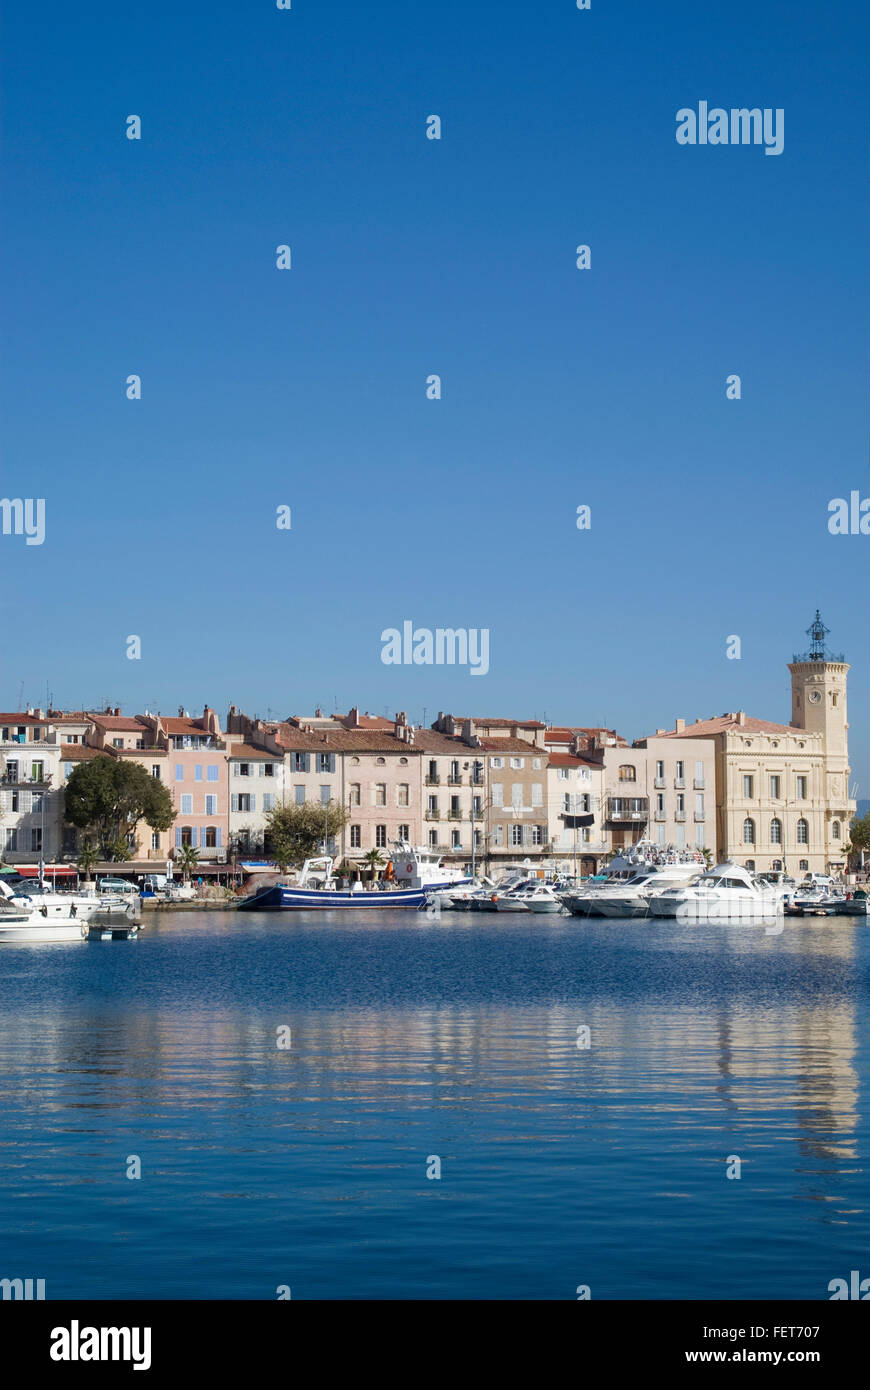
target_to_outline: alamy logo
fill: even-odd
[[[381,659],[384,664],[455,665],[469,665],[471,676],[481,676],[487,674],[489,667],[490,634],[488,629],[415,629],[412,621],[405,620],[401,631],[392,628],[383,630],[381,634],[382,649]]]
[[[0,1282],[0,1297],[5,1300],[9,1299],[20,1300],[45,1300],[45,1279],[15,1279],[3,1278]],[[37,1289],[34,1294],[34,1284]]]
[[[830,1294],[830,1301],[849,1300],[866,1301],[870,1300],[870,1278],[861,1279],[860,1270],[851,1270],[848,1284],[845,1278],[835,1278],[828,1283],[828,1290]]]
[[[151,1328],[145,1328],[80,1326],[78,1320],[73,1319],[69,1328],[60,1326],[52,1329],[51,1334],[50,1358],[56,1361],[132,1361],[134,1371],[147,1370],[151,1367]]]
[[[784,108],[758,108],[708,108],[707,101],[699,101],[697,114],[693,108],[683,108],[676,112],[676,142],[682,145],[729,145],[764,144],[766,155],[780,155],[784,146]]]
[[[41,545],[45,538],[45,499],[38,499],[2,498],[0,502],[0,512],[2,512],[2,534],[26,535],[26,545]]]

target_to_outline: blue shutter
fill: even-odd
[[[176,827],[175,836],[175,840],[176,848],[182,848],[182,832],[180,827]]]
[[[191,827],[191,848],[197,848],[198,844],[198,831],[196,827]]]
[[[256,810],[256,795],[251,793],[250,798],[250,811],[253,812]]]
[[[232,811],[237,812],[239,808],[238,803],[238,794],[232,794],[231,799],[231,807]]]
[[[222,845],[222,831],[221,827],[216,827],[216,847],[221,849]]]

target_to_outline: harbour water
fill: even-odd
[[[151,914],[138,941],[0,948],[0,1277],[45,1278],[47,1298],[275,1299],[284,1285],[294,1298],[574,1299],[583,1284],[595,1299],[777,1298],[828,1299],[828,1282],[855,1269],[870,1277],[867,1087],[870,930],[853,919],[795,919],[777,936],[752,927],[458,914],[437,919],[399,910],[348,922],[348,914]]]

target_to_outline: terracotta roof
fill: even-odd
[[[515,726],[524,728],[545,729],[547,725],[535,720],[512,719],[500,717],[484,717],[472,716],[472,720],[475,725],[487,725],[493,727],[510,727]]]
[[[245,744],[236,744],[226,751],[227,758],[231,760],[239,759],[249,761],[254,760],[273,761],[280,760],[279,755],[260,748]]]
[[[721,716],[703,720],[699,720],[680,731],[673,730],[654,736],[676,738],[711,737],[722,732],[733,731],[737,732],[776,733],[782,734],[809,733],[810,731],[794,729],[794,726],[780,724],[745,715],[741,724],[737,713],[727,713]]]
[[[119,750],[110,748],[106,749],[99,749],[83,744],[62,744],[60,745],[61,753],[61,761],[73,762],[90,760],[100,757],[115,757]]]
[[[383,731],[347,730],[341,727],[308,731],[283,724],[275,735],[281,746],[293,751],[334,752],[350,751],[359,753],[371,751],[409,754],[416,752],[416,745],[410,745]]]
[[[484,751],[499,753],[519,753],[547,757],[547,749],[531,744],[528,740],[509,737],[499,737],[495,738],[481,739],[479,747]]]
[[[199,719],[187,717],[161,717],[161,721],[167,734],[176,735],[190,734],[196,736],[206,736],[211,732],[207,727],[203,719]]]
[[[142,734],[147,728],[146,723],[134,716],[122,716],[94,715],[90,717],[93,723],[109,731],[128,731]]]
[[[356,722],[351,718],[351,714],[334,716],[335,720],[349,730],[356,728],[364,730],[380,729],[385,730],[390,730],[394,728],[395,721],[381,716],[372,716],[367,712],[363,714],[356,713]]]
[[[447,754],[457,757],[472,758],[476,750],[467,744],[463,742],[461,738],[430,729],[414,730],[414,743],[412,747],[419,751],[429,754]]]
[[[600,764],[588,759],[561,752],[553,752],[548,755],[548,766],[559,767],[577,767],[582,766],[599,768]]]
[[[48,719],[20,713],[0,713],[0,723],[7,724],[41,725],[52,723]]]

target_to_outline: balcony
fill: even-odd
[[[694,823],[698,824],[705,822],[705,812],[701,811],[694,811]]]
[[[654,814],[654,818],[656,822],[660,823],[665,822],[667,818],[667,814],[665,810],[659,810],[657,809]]]
[[[441,813],[437,810],[427,809],[425,813],[425,819],[428,821],[440,821],[441,817]]]
[[[695,790],[704,790],[706,785],[704,777],[695,777],[693,784]]]
[[[684,777],[675,777],[674,781],[674,785],[675,789],[685,789],[686,784]]]
[[[647,822],[649,814],[649,804],[647,798],[627,798],[608,798],[606,818],[610,823],[623,824]]]
[[[677,810],[675,813],[674,820],[679,823],[684,823],[686,820],[686,812]]]
[[[52,774],[45,774],[41,777],[32,777],[21,774],[12,774],[5,772],[0,778],[0,785],[4,786],[37,787],[50,787],[52,783]]]
[[[666,780],[664,776],[656,776],[654,780],[654,785],[656,789],[664,789],[666,786]]]
[[[448,821],[461,821],[463,818],[463,812],[460,810],[450,810],[448,813]]]
[[[463,780],[461,776],[450,776],[447,780],[447,784],[452,787],[457,787],[462,785]]]
[[[441,782],[441,779],[439,775],[427,775],[425,778],[425,785],[430,786],[439,786]]]

